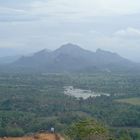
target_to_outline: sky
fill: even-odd
[[[0,56],[19,54],[24,54],[34,52],[46,48],[52,50],[57,48],[66,43],[72,43],[77,44],[86,49],[94,51],[98,48],[115,52],[119,53],[121,55],[134,61],[140,62],[140,1],[138,0],[21,0],[23,1],[15,0],[0,0],[0,52],[1,50]]]

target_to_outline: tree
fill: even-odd
[[[93,140],[91,139],[98,140],[109,140],[108,130],[101,124],[100,125],[97,121],[93,120],[84,120],[86,121],[81,121],[77,123],[71,125],[68,129],[66,133],[71,139],[76,140]]]

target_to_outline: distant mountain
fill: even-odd
[[[99,49],[98,48],[96,52],[89,51],[82,48],[77,45],[68,43],[62,46],[54,51],[42,50],[36,53],[31,56],[26,57],[22,57],[10,65],[14,67],[14,68],[18,68],[26,71],[30,71],[49,72],[75,72],[79,71],[83,72],[94,71],[105,71],[109,72],[114,71],[129,70],[136,66],[136,64],[122,57],[115,53],[110,52]]]
[[[19,54],[19,51],[17,49],[10,47],[12,48],[5,48],[7,47],[3,48],[5,47],[1,48],[0,46],[0,59],[2,57],[11,56],[15,56]]]
[[[22,56],[17,56],[19,55],[15,56],[10,56],[0,57],[0,64],[9,64],[14,62],[20,58]]]

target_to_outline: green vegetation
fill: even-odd
[[[98,140],[107,140],[111,139],[107,130],[107,128],[106,128],[99,123],[93,120],[86,120],[84,121],[78,122],[74,124],[73,123],[69,129],[68,129],[66,134],[72,139],[75,140],[86,140],[84,139],[93,140],[91,139]]]
[[[116,100],[117,102],[129,104],[136,105],[140,105],[140,98],[136,97],[138,98],[132,98],[120,99]]]
[[[35,74],[1,74],[0,77],[0,136],[18,136],[42,130],[49,130],[51,126],[55,127],[56,131],[63,133],[73,124],[87,119],[94,119],[103,124],[107,125],[109,129],[107,131],[114,135],[117,139],[121,140],[121,137],[128,137],[134,140],[138,140],[140,133],[140,131],[137,131],[133,128],[140,128],[140,106],[135,106],[131,104],[126,104],[122,102],[116,102],[116,100],[134,97],[140,97],[140,75],[132,74],[124,74],[98,73],[96,74]],[[112,95],[109,97],[105,96],[97,97],[98,98],[90,97],[87,99],[77,99],[64,94],[64,86],[74,86],[75,88],[88,89],[98,92],[108,93]]]

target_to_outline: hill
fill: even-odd
[[[24,56],[19,59],[10,65],[10,70],[14,69],[15,70],[27,71],[34,72],[47,72],[51,73],[60,72],[85,72],[104,71],[110,72],[113,71],[129,71],[132,69],[137,68],[137,64],[126,59],[115,53],[110,52],[99,49],[98,48],[96,52],[89,51],[84,49],[77,45],[73,44],[67,44],[63,45],[59,48],[53,51],[49,51],[44,49],[28,57]]]

